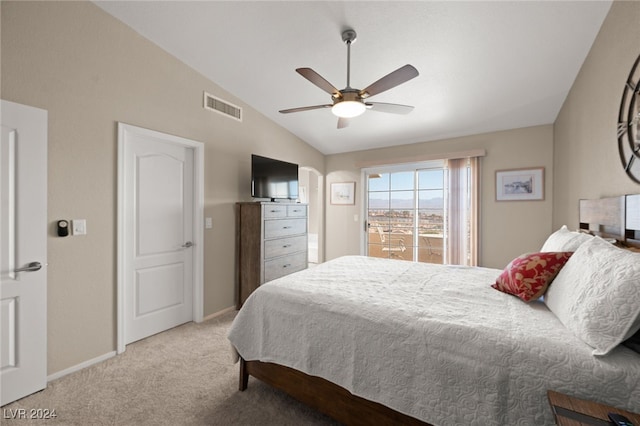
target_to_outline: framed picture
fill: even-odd
[[[342,183],[331,183],[330,203],[337,205],[355,205],[355,182],[344,182]]]
[[[544,167],[537,168],[501,170],[496,171],[496,201],[519,201],[544,200]]]

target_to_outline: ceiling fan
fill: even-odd
[[[386,75],[362,90],[350,88],[350,52],[351,44],[355,42],[357,34],[352,28],[342,32],[342,40],[347,44],[347,85],[344,89],[339,90],[316,72],[310,68],[301,68],[295,69],[298,73],[318,87],[331,95],[333,103],[280,110],[283,114],[327,108],[331,108],[333,113],[339,117],[337,128],[340,129],[349,126],[349,119],[361,115],[366,109],[370,109],[382,112],[400,114],[408,114],[413,110],[414,106],[386,103],[368,102],[364,100],[395,87],[419,75],[415,67],[408,64]]]

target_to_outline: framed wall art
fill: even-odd
[[[536,168],[501,170],[496,171],[496,201],[521,201],[544,200],[544,167],[538,167]]]
[[[340,183],[331,183],[330,199],[330,203],[336,205],[355,205],[355,182],[342,182]]]

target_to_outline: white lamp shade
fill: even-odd
[[[332,110],[333,114],[339,117],[344,118],[350,118],[358,116],[365,112],[366,108],[365,104],[363,102],[355,101],[342,101],[337,103],[332,106]]]

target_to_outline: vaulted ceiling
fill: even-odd
[[[199,1],[95,1],[97,5],[258,111],[326,154],[427,141],[514,128],[553,123],[610,7],[611,1]],[[337,119],[328,108],[281,115],[280,109],[331,103],[331,96],[294,71],[308,66],[340,90],[347,84],[347,48],[340,35],[348,27],[357,31],[357,40],[351,46],[350,87],[361,89],[406,64],[413,64],[420,76],[374,97],[370,101],[411,105],[415,109],[406,116],[370,110],[351,120],[348,127],[337,130]]]

